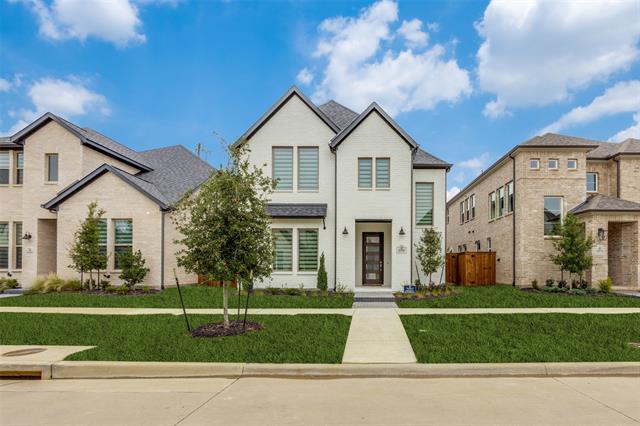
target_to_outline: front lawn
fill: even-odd
[[[561,362],[631,361],[640,361],[640,349],[629,346],[628,342],[640,342],[640,314],[603,315],[599,314],[487,314],[483,315],[414,315],[401,317],[416,356],[420,363],[474,363]]]
[[[67,292],[28,295],[0,299],[0,306],[32,306],[55,307],[120,307],[143,308],[177,308],[181,307],[178,293],[176,288],[170,288],[157,293],[146,295],[102,295]],[[249,308],[351,308],[353,301],[352,294],[332,296],[319,294],[312,296],[275,295],[251,295],[249,304]],[[222,288],[192,285],[182,287],[186,308],[222,308]],[[230,289],[230,307],[237,307],[237,295],[232,295],[235,289]],[[240,305],[244,307],[244,296]]]
[[[66,360],[142,361],[223,362],[284,363],[340,363],[344,350],[351,317],[339,315],[250,316],[250,320],[264,324],[263,330],[233,337],[211,338],[194,338],[187,335],[183,316],[163,315],[113,316],[87,315],[5,313],[0,315],[1,344],[10,345],[96,345],[96,348],[71,355]],[[222,316],[200,315],[189,315],[192,327],[208,322],[220,321]]]
[[[457,294],[439,298],[411,300],[397,299],[397,305],[402,308],[523,308],[546,307],[640,307],[640,298],[636,297],[609,295],[587,296],[550,293],[536,293],[524,291],[509,285],[493,285],[495,286],[467,287],[457,286],[452,288]]]

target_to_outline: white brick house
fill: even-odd
[[[442,234],[442,249],[444,254],[445,230],[446,176],[451,165],[425,152],[381,107],[374,103],[359,114],[333,101],[316,106],[298,88],[292,87],[254,124],[239,138],[236,144],[248,143],[250,150],[250,160],[279,182],[269,205],[276,248],[276,259],[272,276],[262,285],[282,287],[315,287],[319,256],[325,253],[330,289],[339,284],[353,291],[365,285],[398,290],[416,280],[415,244],[424,227],[433,227]],[[439,271],[433,281],[440,281]]]

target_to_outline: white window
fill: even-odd
[[[318,268],[318,229],[300,229],[298,232],[298,271],[307,272],[315,272]]]
[[[576,159],[568,159],[567,164],[567,168],[570,170],[577,170],[578,166],[578,160]]]
[[[416,224],[419,226],[433,226],[433,183],[416,183],[415,189],[416,193],[416,201],[415,199],[416,207]]]
[[[587,175],[586,184],[587,188],[587,192],[597,192],[598,190],[598,173],[592,172],[588,172]]]
[[[507,210],[508,213],[512,213],[514,210],[514,187],[513,180],[506,185]]]
[[[463,224],[464,222],[464,201],[460,202],[460,224]]]
[[[496,215],[496,193],[492,191],[489,195],[489,203],[488,201],[489,207],[489,218],[490,220],[495,219]]]
[[[293,229],[273,229],[272,232],[274,244],[274,258],[273,271],[292,271],[292,267],[293,261],[292,262],[293,242]]]
[[[559,162],[558,159],[549,159],[548,162],[548,169],[553,170],[557,170]]]
[[[475,219],[476,215],[476,207],[475,194],[474,194],[470,196],[471,212],[471,219]]]
[[[14,259],[14,263],[15,269],[22,269],[22,222],[14,222],[14,238],[15,244]]]
[[[289,191],[293,190],[293,147],[273,147],[272,150],[272,176],[276,181],[276,190],[283,191]]]
[[[99,248],[100,254],[105,255],[107,254],[107,219],[98,219],[97,223],[99,231]]]
[[[114,267],[117,271],[121,269],[120,259],[121,253],[132,252],[133,232],[132,219],[117,219],[113,221],[114,227]]]
[[[46,164],[45,162],[46,173],[45,177],[47,182],[54,183],[58,182],[58,178],[59,160],[57,153],[45,154]]]
[[[372,188],[372,158],[358,158],[358,187],[361,188],[368,189]]]
[[[18,185],[22,185],[24,180],[24,153],[22,152],[16,152],[15,161],[15,184]]]
[[[548,197],[544,197],[544,236],[550,236],[554,235],[554,227],[558,224],[562,224],[563,208],[563,197],[550,196]]]
[[[9,265],[9,222],[1,222],[0,225],[0,269],[8,269]]]
[[[470,213],[469,198],[468,198],[464,200],[465,206],[465,221],[469,221],[470,217]]]
[[[5,184],[3,185],[9,184],[9,178],[10,174],[9,170],[10,166],[10,161],[9,152],[0,152],[0,184]]]
[[[319,184],[319,151],[318,147],[298,147],[298,190],[318,190]]]
[[[538,159],[530,159],[530,169],[537,170],[540,168],[540,160]]]
[[[376,158],[376,188],[390,188],[390,158]]]
[[[497,190],[498,198],[498,217],[503,216],[504,212],[505,203],[504,188],[505,187],[502,187]]]

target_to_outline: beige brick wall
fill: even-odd
[[[466,190],[449,205],[449,224],[447,228],[447,252],[458,252],[458,246],[466,244],[468,251],[475,251],[475,241],[481,241],[481,251],[488,251],[488,238],[491,238],[491,250],[496,252],[496,280],[500,283],[513,283],[513,214],[507,212],[507,203],[505,191],[505,211],[503,215],[491,220],[489,214],[489,194],[511,181],[513,176],[513,164],[511,159],[506,159],[488,175],[472,187]],[[476,217],[460,225],[460,202],[474,194],[476,198]],[[518,189],[516,188],[516,201],[518,194]]]
[[[10,243],[9,258],[9,269],[0,269],[0,277],[4,277],[8,271],[15,278],[20,280],[21,276],[21,270],[15,268],[15,238],[14,231],[16,222],[22,222],[23,218],[22,209],[22,185],[15,185],[15,169],[16,153],[22,150],[5,150],[1,152],[8,152],[10,161],[10,177],[9,184],[5,185],[0,185],[0,222],[5,222],[9,223],[9,239]]]
[[[613,160],[597,161],[589,160],[587,163],[587,168],[588,172],[594,172],[598,173],[598,193],[612,197],[617,197],[617,165]]]
[[[620,198],[631,201],[640,202],[640,156],[629,157],[625,156],[619,157],[620,179]]]

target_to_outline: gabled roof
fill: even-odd
[[[598,147],[587,154],[587,159],[610,159],[619,155],[640,155],[640,139],[629,138],[619,143],[605,142],[600,142]]]
[[[384,121],[391,126],[402,139],[414,149],[418,149],[418,144],[376,103],[374,102],[370,104],[368,108],[364,111],[344,129],[331,140],[330,147],[334,151],[339,145],[348,136],[371,114],[375,112],[379,114]]]
[[[322,218],[326,217],[327,205],[326,203],[269,203],[267,206],[267,213],[272,217],[279,218],[277,217],[298,218]]]
[[[576,137],[551,133],[546,133],[543,135],[534,137],[518,145],[518,147],[531,147],[535,148],[539,147],[548,148],[562,148],[566,147],[571,148],[597,148],[602,142]]]
[[[22,146],[17,144],[12,141],[11,137],[0,137],[0,148],[17,149],[22,149]]]
[[[323,112],[312,102],[295,86],[293,86],[264,114],[241,136],[236,141],[232,146],[239,146],[245,141],[249,139],[284,105],[294,96],[298,96],[320,119],[336,133],[341,129]]]
[[[580,214],[590,212],[636,212],[640,213],[640,203],[635,202],[613,197],[606,196],[601,194],[596,194],[590,196],[583,202],[570,210],[570,213],[575,214]]]
[[[359,114],[355,112],[347,107],[333,100],[331,100],[321,105],[320,104],[319,109],[333,121],[341,130],[347,127]]]
[[[438,158],[418,147],[418,148],[413,157],[413,169],[444,169],[449,170],[453,165]]]
[[[11,135],[10,141],[17,144],[22,144],[27,137],[51,121],[55,122],[80,139],[81,143],[90,147],[104,154],[144,171],[150,171],[151,167],[141,158],[137,152],[89,128],[82,128],[52,113],[47,112],[30,124],[12,136]]]
[[[41,206],[46,209],[53,209],[80,190],[109,171],[139,191],[158,204],[162,210],[168,210],[170,207],[169,203],[165,196],[151,183],[145,180],[128,173],[123,170],[107,164],[103,164],[93,171],[79,180],[68,186],[60,192],[52,199]]]

